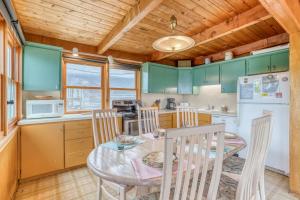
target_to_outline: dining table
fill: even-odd
[[[160,174],[158,169],[152,169],[156,170],[152,178],[151,175],[151,168],[150,171],[150,176],[143,176],[138,173],[135,165],[136,161],[141,163],[144,157],[145,156],[152,152],[156,152],[163,151],[164,147],[164,137],[158,138],[159,139],[153,138],[152,133],[141,136],[136,136],[141,142],[131,148],[123,150],[117,150],[112,148],[108,148],[106,144],[102,144],[97,147],[91,151],[87,159],[87,165],[90,170],[97,176],[102,179],[121,185],[126,186],[137,186],[156,187],[160,185],[162,181],[162,168]],[[226,150],[223,158],[225,159],[237,153],[241,150],[247,146],[245,140],[238,135],[234,134],[234,137],[235,138],[225,136],[229,134],[233,135],[232,133],[225,133],[224,146]],[[146,169],[150,167],[146,165],[142,167]],[[144,164],[139,164],[140,166]]]

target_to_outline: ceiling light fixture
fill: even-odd
[[[195,42],[193,38],[187,36],[179,35],[172,35],[170,36],[166,36],[159,39],[154,42],[152,46],[153,46],[153,48],[159,51],[166,52],[178,52],[186,50],[192,48],[195,44]],[[175,16],[173,14],[170,19],[170,27],[173,33],[177,25],[177,20]]]
[[[72,56],[76,56],[75,57],[79,56],[79,52],[78,48],[74,47],[72,50]]]

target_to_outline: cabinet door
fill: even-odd
[[[182,68],[184,69],[178,69],[178,93],[181,94],[192,94],[193,81],[193,77],[192,70],[191,68],[186,68],[188,69]]]
[[[244,76],[246,71],[246,64],[245,60],[237,60],[239,61],[226,62],[221,64],[220,69],[220,79],[222,90],[221,88],[222,93],[235,93],[237,90],[237,81],[240,76]]]
[[[142,93],[147,93],[151,92],[149,90],[149,63],[144,63],[142,64],[141,77],[141,83]]]
[[[264,55],[262,56],[252,57],[247,60],[247,75],[251,75],[267,73],[270,72],[270,56],[268,55]]]
[[[22,179],[35,176],[54,171],[59,170],[64,168],[64,142],[63,123],[52,123],[54,124],[30,125],[21,127],[21,177]]]
[[[201,68],[194,68],[193,71],[193,94],[199,94],[199,90],[202,85],[204,85],[205,79],[205,68],[203,67],[199,67]]]
[[[205,85],[215,85],[220,83],[220,71],[219,64],[213,64],[215,65],[210,65],[204,70],[206,70],[205,81]]]
[[[174,67],[174,69],[170,68],[164,68],[164,72],[161,76],[161,79],[165,80],[163,84],[165,88],[165,93],[172,94],[176,94],[177,92],[178,77],[178,73],[177,68]]]
[[[164,68],[159,66],[154,65],[150,65],[149,68],[149,83],[148,88],[149,86],[149,92],[152,93],[164,93],[165,91],[164,82],[165,84],[164,78],[166,78],[161,75],[165,74],[165,72]]]
[[[277,53],[271,55],[271,71],[274,72],[287,71],[289,68],[289,52],[287,51],[283,52]]]
[[[43,48],[38,46],[24,46],[23,69],[23,89],[31,91],[51,91],[60,90],[61,86],[60,87],[61,73],[61,53],[59,50]]]

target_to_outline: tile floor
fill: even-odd
[[[74,170],[55,175],[24,183],[20,184],[16,196],[15,200],[96,200],[96,190],[97,178],[86,168],[80,168]],[[300,197],[292,194],[288,192],[288,178],[284,176],[274,173],[270,171],[266,171],[266,194],[268,200],[299,200]]]

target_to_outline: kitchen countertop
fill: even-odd
[[[61,122],[70,121],[81,120],[85,120],[92,119],[92,115],[90,114],[67,114],[60,117],[47,118],[31,119],[23,119],[18,122],[18,125],[23,126],[21,125],[39,124],[46,123]],[[118,117],[122,117],[122,115],[120,114],[118,114]]]
[[[199,111],[198,109],[199,113],[203,113],[207,114],[216,115],[229,116],[236,117],[237,115],[237,113],[235,112],[223,112],[219,110],[213,110],[199,109]],[[159,114],[176,113],[176,110],[160,109],[159,112]]]
[[[22,126],[22,125],[41,124],[46,123],[63,122],[67,121],[84,120],[92,119],[92,115],[90,114],[67,114],[60,117],[50,118],[30,119],[23,119],[18,122],[18,125]],[[215,115],[230,116],[234,117],[238,115],[234,112],[223,112],[216,110],[210,110],[200,109],[199,112],[201,113],[205,113]],[[176,110],[159,109],[159,114],[176,113]],[[117,115],[120,117],[123,115],[119,114]]]

